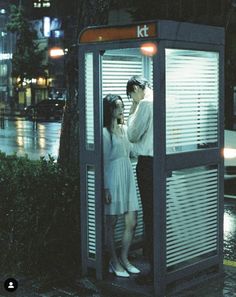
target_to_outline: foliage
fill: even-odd
[[[29,22],[24,16],[24,11],[21,6],[18,7],[12,4],[11,8],[11,12],[9,17],[9,21],[7,25],[7,30],[11,32],[16,34],[16,49],[13,55],[12,67],[13,65],[12,74],[13,77],[19,77],[20,79],[19,85],[22,86],[24,79],[30,79],[35,78],[39,76],[44,76],[46,75],[43,64],[44,54],[44,50],[40,50],[37,42],[36,41],[36,33]]]
[[[7,156],[0,152],[0,190],[1,194],[0,221],[0,250],[1,256],[0,269],[2,274],[15,275],[20,274],[41,277],[45,279],[54,278],[62,275],[64,277],[78,274],[80,249],[79,206],[79,176],[75,171],[75,174],[70,176],[60,168],[60,167],[50,155],[48,161],[44,158],[34,161],[27,158],[29,157],[18,157],[14,155]]]
[[[144,2],[140,0],[130,0],[132,9],[129,10],[132,16],[135,21],[153,20],[157,19],[157,17],[160,11],[159,2],[158,4],[159,1],[146,0],[144,6]]]

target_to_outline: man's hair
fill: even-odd
[[[133,76],[129,79],[127,83],[126,90],[127,96],[130,96],[130,93],[134,91],[134,87],[135,85],[140,87],[140,88],[144,90],[147,87],[151,88],[151,86],[148,80],[145,78],[141,76],[136,75],[134,76]]]

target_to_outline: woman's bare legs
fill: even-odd
[[[111,261],[113,265],[117,271],[124,271],[124,269],[121,265],[117,256],[115,244],[114,237],[115,228],[117,221],[117,216],[115,215],[107,215],[106,218],[107,237],[107,241],[110,254],[111,258]]]
[[[122,240],[121,259],[122,263],[124,263],[125,264],[129,262],[128,257],[129,249],[134,235],[134,231],[137,223],[137,213],[136,211],[132,211],[124,214],[125,222],[125,229]]]

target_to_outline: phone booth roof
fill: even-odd
[[[224,28],[215,26],[211,26],[184,22],[180,22],[165,20],[159,20],[157,21],[149,21],[124,25],[108,26],[93,26],[85,28],[81,33],[79,37],[79,44],[85,44],[111,42],[132,41],[138,41],[150,39],[181,41],[196,42],[200,42],[212,44],[224,44]]]

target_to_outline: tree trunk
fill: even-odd
[[[60,140],[58,163],[69,172],[73,172],[79,168],[79,117],[78,94],[78,69],[79,65],[77,59],[78,54],[77,49],[78,36],[83,28],[94,25],[102,25],[107,23],[110,4],[111,0],[78,0],[77,14],[76,18],[77,22],[76,26],[77,28],[74,40],[71,40],[71,44],[73,45],[69,51],[68,55],[65,56],[66,60],[65,62],[68,96],[63,118]]]

